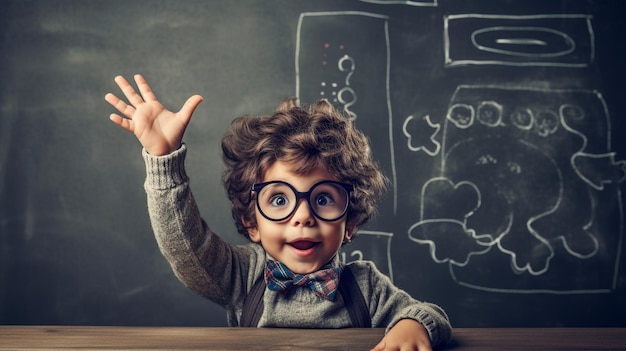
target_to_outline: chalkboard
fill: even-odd
[[[296,96],[306,103],[322,97],[331,100],[370,137],[374,154],[392,183],[376,218],[340,254],[343,261],[370,259],[398,285],[417,298],[441,304],[457,327],[626,326],[626,280],[623,191],[626,168],[625,116],[626,44],[618,36],[626,30],[623,2],[563,0],[418,1],[352,0],[185,1],[19,0],[0,3],[0,302],[0,324],[164,325],[226,326],[223,309],[182,287],[159,252],[151,231],[143,193],[144,167],[136,138],[113,125],[107,117],[113,111],[103,99],[106,92],[117,92],[113,76],[143,73],[164,105],[175,110],[193,93],[206,98],[195,114],[185,140],[189,148],[187,167],[201,212],[213,229],[235,245],[247,242],[235,229],[220,178],[222,169],[219,141],[232,119],[243,114],[269,114],[283,97]]]

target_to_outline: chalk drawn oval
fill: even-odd
[[[533,112],[529,109],[517,109],[510,115],[510,119],[513,125],[522,130],[529,130],[532,128],[534,121],[534,117]]]
[[[478,106],[476,115],[479,122],[485,125],[492,127],[498,126],[501,122],[502,116],[502,106],[496,102],[492,101],[484,101]]]
[[[515,27],[500,26],[496,27],[490,27],[477,30],[472,33],[471,38],[473,45],[480,50],[504,55],[524,57],[533,57],[537,58],[546,57],[550,58],[564,56],[569,54],[575,50],[575,43],[573,39],[563,32],[549,28],[541,27]]]
[[[454,123],[456,127],[461,129],[465,129],[471,126],[474,122],[475,112],[473,106],[465,104],[455,104],[448,109],[447,119]]]

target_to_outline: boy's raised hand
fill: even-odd
[[[196,95],[189,98],[178,112],[174,113],[168,110],[159,102],[144,78],[140,75],[135,75],[134,78],[140,93],[139,95],[123,76],[115,76],[115,81],[120,88],[130,104],[127,103],[111,93],[105,94],[105,100],[114,107],[126,118],[114,113],[110,115],[111,121],[128,131],[134,134],[149,154],[156,156],[160,156],[168,154],[179,148],[182,142],[183,135],[194,111],[203,100],[202,96]]]

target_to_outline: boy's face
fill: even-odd
[[[346,215],[335,221],[329,222],[321,220],[315,217],[305,199],[300,199],[293,214],[285,220],[278,222],[267,219],[256,210],[257,227],[249,229],[249,235],[252,241],[261,243],[267,253],[275,259],[283,263],[295,273],[302,274],[312,273],[318,270],[337,254],[343,242],[349,240],[353,230],[347,231]],[[289,183],[299,192],[306,192],[315,184],[324,180],[338,180],[324,170],[316,170],[306,175],[300,175],[293,172],[291,163],[276,161],[265,173],[262,182],[275,181],[281,181]]]

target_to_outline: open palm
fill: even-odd
[[[115,81],[122,91],[129,104],[111,93],[106,94],[105,100],[118,110],[120,114],[114,113],[110,115],[111,121],[135,135],[147,152],[155,156],[159,156],[171,153],[180,147],[184,133],[196,108],[203,100],[201,96],[197,95],[190,97],[179,111],[175,113],[166,109],[158,100],[145,80],[141,75],[135,75],[135,81],[139,90],[139,95],[123,76],[115,76]]]

